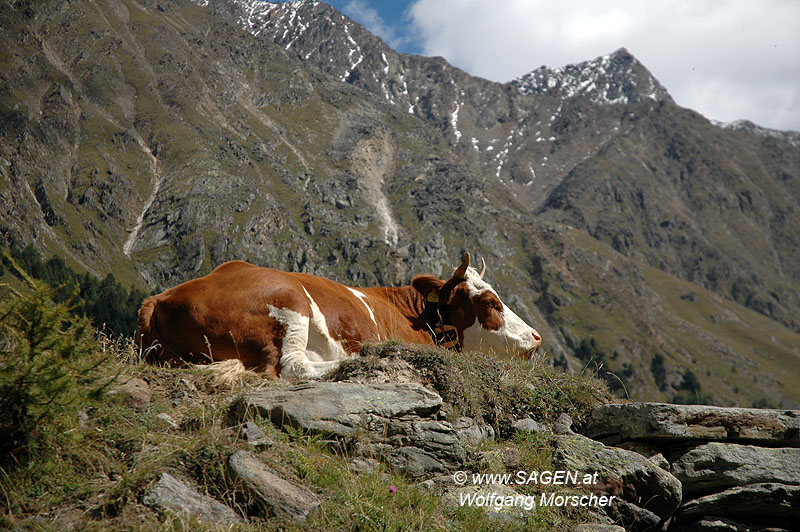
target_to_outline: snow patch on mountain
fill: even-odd
[[[559,68],[550,68],[543,66],[529,73],[512,80],[511,84],[524,94],[543,94],[566,98],[585,97],[595,104],[626,104],[644,100],[660,101],[671,99],[665,88],[630,54],[624,48],[590,61],[569,65]]]
[[[800,132],[790,131],[782,131],[762,127],[748,120],[738,120],[731,122],[722,122],[711,119],[711,123],[720,128],[739,131],[743,131],[764,138],[768,138],[780,140],[787,142],[796,147],[800,147]]]

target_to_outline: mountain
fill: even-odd
[[[577,226],[626,255],[694,282],[800,330],[800,258],[796,242],[800,242],[800,213],[796,206],[800,191],[800,158],[796,134],[764,136],[764,129],[749,128],[750,135],[730,135],[701,116],[677,106],[663,86],[625,48],[591,61],[554,69],[543,66],[504,85],[472,77],[440,60],[394,53],[380,40],[324,3],[308,1],[277,3],[235,2],[241,9],[238,22],[259,38],[270,40],[323,71],[370,92],[419,117],[444,133],[444,138],[470,162],[480,164],[483,174],[511,191],[528,214]]]
[[[266,266],[315,273],[356,285],[407,283],[417,273],[447,274],[466,250],[486,258],[489,279],[510,305],[543,333],[548,360],[577,371],[601,361],[600,372],[633,398],[670,399],[696,381],[704,400],[726,405],[799,405],[800,309],[799,205],[800,155],[796,134],[743,125],[723,127],[677,105],[645,67],[624,49],[582,64],[553,69],[542,67],[505,84],[470,76],[441,59],[398,54],[358,24],[321,2],[272,3],[237,0],[180,1],[176,0],[79,0],[68,3],[13,2],[0,5],[0,33],[6,45],[0,53],[0,230],[6,243],[33,244],[45,254],[62,256],[70,265],[155,291],[205,273],[226,259],[240,258]]]

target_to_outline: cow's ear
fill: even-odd
[[[412,280],[412,286],[425,297],[426,300],[431,297],[437,297],[440,289],[444,284],[445,282],[432,275],[427,274],[414,277]]]

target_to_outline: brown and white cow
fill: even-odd
[[[182,284],[145,300],[139,312],[137,341],[150,358],[198,363],[237,359],[247,368],[262,372],[272,378],[317,378],[338,365],[340,360],[360,350],[363,343],[393,339],[422,344],[435,344],[434,329],[451,329],[459,347],[529,357],[541,346],[541,335],[503,304],[492,287],[483,280],[484,265],[480,274],[468,265],[471,258],[467,255],[449,280],[444,281],[432,275],[421,275],[413,278],[411,286],[391,287],[351,288],[327,279],[303,273],[289,273],[236,261],[223,264],[206,276]]]

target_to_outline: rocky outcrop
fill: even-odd
[[[698,440],[763,444],[774,446],[800,447],[800,411],[745,408],[730,408],[700,405],[680,405],[657,403],[606,404],[595,409],[585,425],[582,432],[589,437],[612,444],[626,440],[641,440],[659,442]]]
[[[717,442],[709,442],[672,452],[672,472],[681,479],[685,493],[694,495],[720,491],[737,486],[773,482],[787,484],[800,484],[800,448],[769,448],[750,445],[729,444]]]
[[[593,489],[606,492],[617,497],[605,510],[611,518],[634,530],[645,530],[668,520],[678,507],[682,499],[682,488],[679,480],[647,458],[635,452],[624,449],[607,446],[583,436],[577,435],[570,436],[562,435],[555,438],[554,469],[568,471],[597,472],[599,483],[592,485]]]
[[[234,403],[233,410],[242,418],[254,413],[271,420],[278,427],[289,426],[324,435],[358,454],[369,456],[379,456],[396,470],[419,477],[451,471],[460,467],[467,457],[462,441],[475,443],[492,432],[463,417],[456,421],[458,432],[450,422],[440,419],[439,411],[443,404],[440,396],[417,383],[367,384],[344,382],[310,382],[279,389],[267,389],[247,394]]]
[[[602,405],[594,410],[582,429],[583,433],[607,443],[634,449],[659,460],[668,459],[671,474],[681,482],[685,500],[674,513],[669,530],[728,531],[763,530],[792,530],[792,524],[800,521],[800,411],[759,409],[729,408],[695,405],[679,405],[652,403]]]

